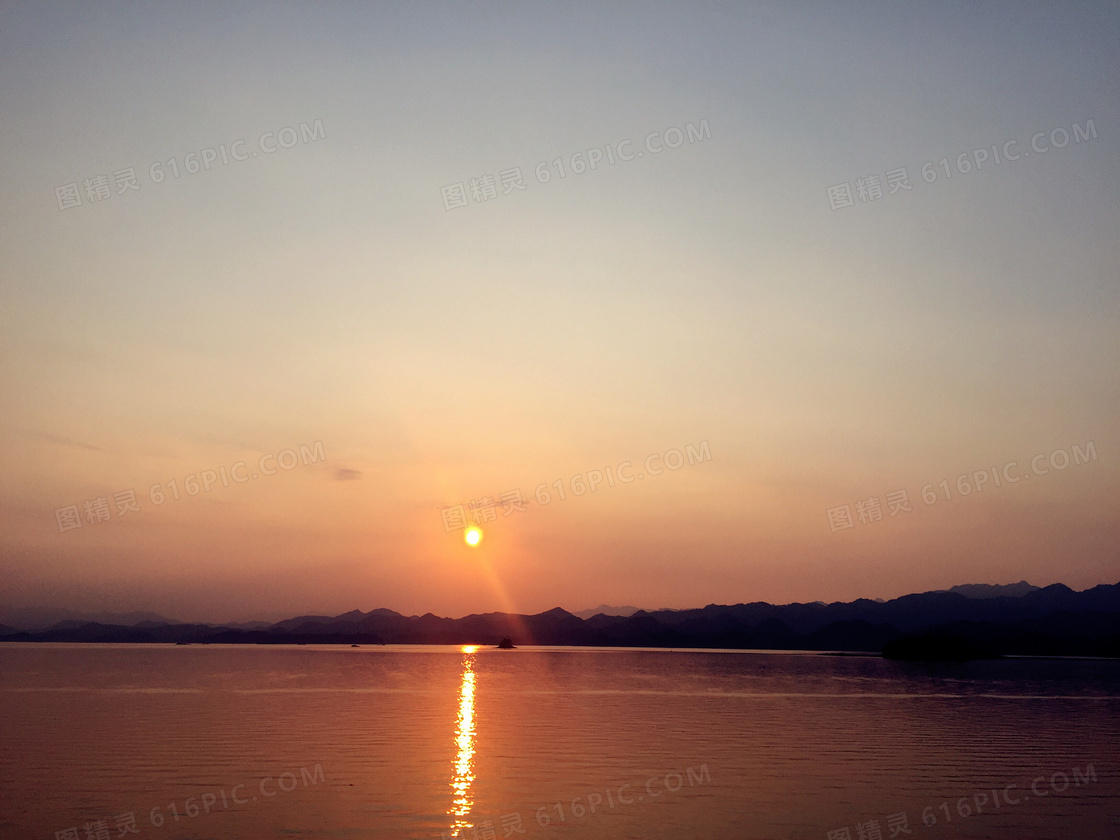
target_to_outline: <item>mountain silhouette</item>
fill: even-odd
[[[945,590],[907,595],[887,601],[860,599],[851,602],[774,604],[759,602],[684,610],[637,611],[630,615],[611,615],[599,612],[585,619],[559,608],[530,616],[495,612],[448,618],[433,614],[406,616],[389,609],[355,610],[335,616],[303,615],[270,624],[212,625],[148,619],[132,624],[77,620],[69,617],[48,628],[0,626],[0,641],[282,644],[478,644],[494,646],[507,637],[516,646],[539,645],[802,650],[876,653],[899,641],[919,639],[912,644],[895,644],[888,650],[917,651],[932,649],[921,638],[951,638],[955,650],[983,651],[985,655],[1120,656],[1120,583],[1095,587],[1079,592],[1061,584],[1038,588],[1023,582],[1007,586],[967,585]],[[30,611],[38,618],[48,611]]]

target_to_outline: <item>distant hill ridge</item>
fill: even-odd
[[[304,615],[269,624],[223,625],[188,624],[148,618],[129,624],[68,618],[48,628],[24,629],[11,620],[11,611],[0,608],[0,641],[378,644],[494,644],[508,636],[518,648],[528,645],[561,645],[804,650],[878,652],[889,643],[917,634],[952,633],[973,646],[1001,654],[1120,656],[1120,584],[1100,585],[1079,593],[1060,583],[1041,588],[1023,582],[1002,586],[975,584],[904,596],[887,601],[859,599],[854,602],[774,604],[759,602],[681,610],[635,610],[628,614],[607,614],[600,606],[587,618],[556,608],[536,615],[476,614],[454,619],[427,614],[409,617],[388,609],[355,610],[336,616]]]
[[[602,604],[600,606],[590,609],[579,611],[572,614],[582,619],[587,619],[599,614],[611,616],[629,616],[639,611],[640,608],[632,606],[613,606]]]
[[[999,585],[977,584],[969,584],[955,586],[946,591],[960,594],[968,598],[1020,597],[1041,588],[1033,586],[1024,580],[1015,584]]]

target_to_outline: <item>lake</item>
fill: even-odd
[[[1120,661],[1024,659],[933,665],[809,653],[566,648],[476,649],[418,646],[211,646],[0,644],[0,837],[23,840],[229,838],[479,838],[759,838],[886,840],[949,838],[1117,840],[1120,833]]]

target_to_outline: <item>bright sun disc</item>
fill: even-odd
[[[469,545],[474,546],[478,545],[482,538],[482,531],[476,527],[471,527],[466,530],[464,539]]]

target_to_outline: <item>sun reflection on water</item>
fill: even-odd
[[[473,668],[476,646],[468,645],[461,648],[464,655],[456,733],[457,755],[453,779],[450,785],[453,793],[453,805],[448,812],[453,818],[450,836],[455,838],[466,837],[473,824],[467,819],[473,807],[472,784],[474,779],[475,728],[474,723],[475,675]]]

